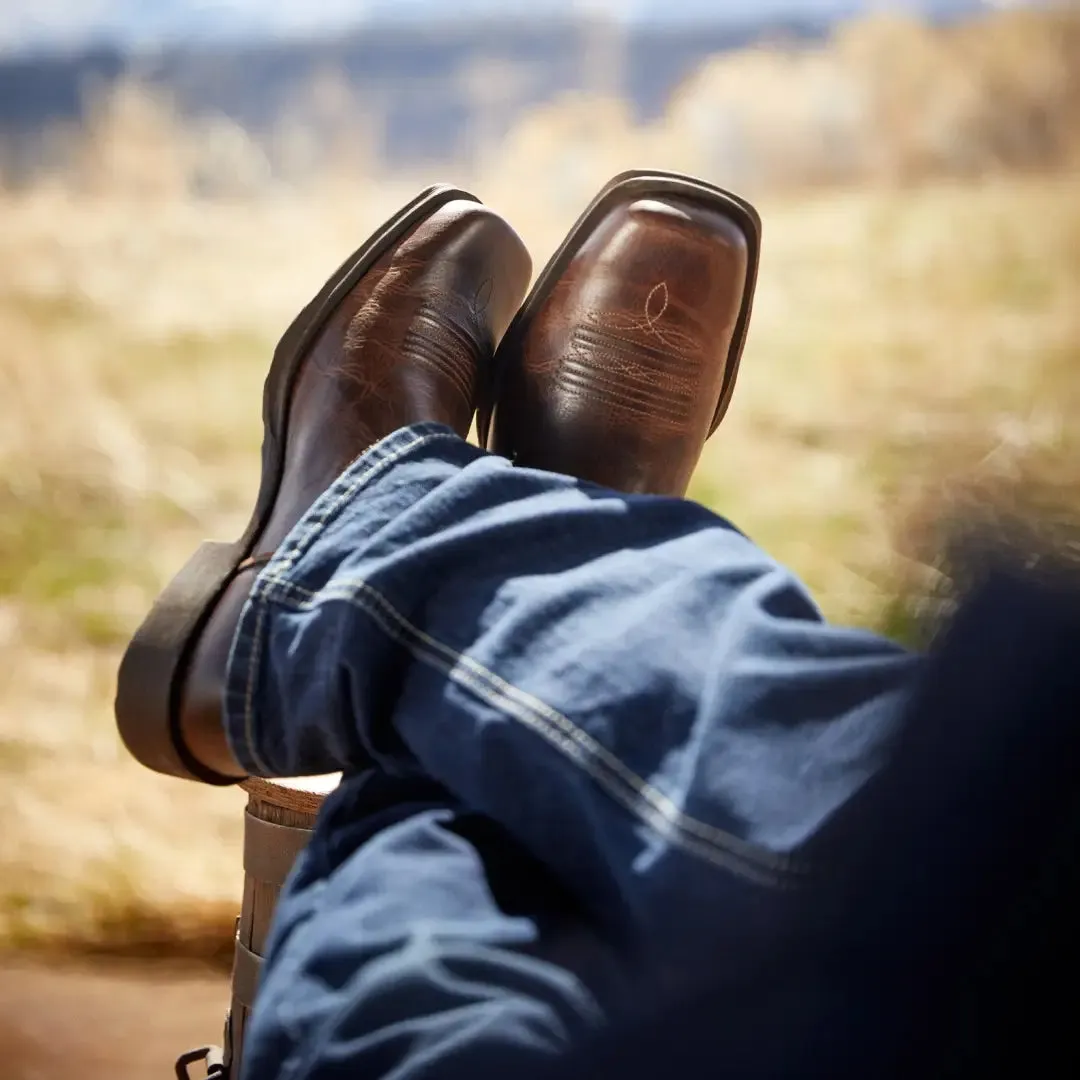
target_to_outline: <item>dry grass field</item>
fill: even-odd
[[[242,795],[163,780],[128,761],[114,735],[110,700],[118,651],[158,588],[200,539],[237,534],[257,478],[261,381],[275,338],[342,256],[419,187],[436,178],[465,183],[517,224],[540,266],[600,182],[625,166],[691,167],[693,154],[669,130],[591,139],[606,106],[585,103],[567,132],[565,112],[540,117],[512,137],[513,149],[469,176],[347,177],[318,185],[198,198],[176,185],[147,182],[82,187],[59,178],[0,194],[0,938],[7,942],[209,953],[225,943],[239,896]],[[963,505],[988,502],[1080,515],[1080,174],[1060,167],[890,182],[869,179],[789,190],[751,182],[766,225],[757,308],[732,412],[705,452],[692,495],[734,521],[806,578],[829,616],[910,636],[910,598],[934,589],[935,524]],[[721,167],[699,162],[700,171],[724,184]]]

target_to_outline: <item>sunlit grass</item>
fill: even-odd
[[[99,948],[210,940],[239,896],[241,795],[159,779],[130,762],[115,740],[110,705],[119,648],[160,586],[202,538],[237,536],[257,480],[261,383],[275,337],[346,252],[413,191],[405,183],[337,201],[297,195],[234,205],[82,200],[53,191],[1,198],[0,286],[0,819],[0,936],[22,943],[86,941]],[[1080,206],[1074,176],[764,199],[765,245],[756,314],[732,410],[704,454],[691,494],[726,516],[805,578],[827,615],[921,641],[920,605],[940,584],[938,523],[961,505],[1061,507],[1055,519],[1064,530],[1080,503]],[[475,186],[520,227],[541,266],[572,219],[526,193]]]

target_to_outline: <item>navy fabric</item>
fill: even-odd
[[[526,1068],[588,1044],[592,1032],[645,1020],[712,987],[737,992],[765,971],[791,972],[815,940],[810,917],[833,856],[824,842],[841,812],[889,760],[924,661],[876,635],[826,624],[800,582],[729,523],[690,501],[619,494],[558,475],[513,467],[434,424],[397,431],[355,462],[312,508],[257,579],[233,646],[226,699],[227,732],[238,759],[254,774],[285,776],[345,770],[348,778],[324,809],[312,846],[282,896],[246,1052],[245,1077],[390,1076],[404,1078],[473,1075],[509,1054],[510,1068]]]
[[[1011,574],[996,574],[968,599],[944,639],[935,647],[903,719],[895,756],[818,837],[815,854],[829,867],[804,910],[803,948],[784,963],[735,988],[719,985],[646,1024],[604,1033],[557,1074],[561,1080],[617,1075],[626,1080],[645,1080],[663,1072],[684,1076],[882,1078],[1067,1076],[1080,1073],[1080,1046],[1075,1037],[1080,936],[1080,598],[1072,585],[1036,583]],[[554,1071],[539,1068],[519,1076],[554,1076]]]

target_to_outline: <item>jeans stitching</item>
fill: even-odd
[[[417,436],[391,452],[385,453],[386,443],[377,444],[364,453],[375,451],[376,457],[356,476],[349,477],[349,472],[364,455],[357,459],[309,510],[308,515],[297,527],[301,534],[267,565],[251,587],[250,602],[254,604],[266,595],[268,582],[274,581],[277,573],[289,571],[320,534],[359,491],[379,473],[412,451],[437,440],[461,440],[455,433],[441,431]],[[243,747],[259,770],[267,774],[272,772],[255,746],[254,699],[262,646],[261,642],[265,611],[259,606],[251,634],[253,639],[244,696],[243,719]],[[387,438],[391,443],[398,437],[395,433]],[[241,619],[241,633],[245,623]]]
[[[450,432],[438,432],[418,436],[402,446],[388,453],[378,455],[359,475],[347,479],[348,471],[319,499],[309,512],[309,518],[303,522],[301,535],[285,550],[280,562],[274,561],[265,568],[270,575],[291,570],[296,562],[355,495],[377,475],[411,452],[434,441],[448,439],[460,441],[460,436]],[[326,498],[329,504],[323,506],[319,505]]]
[[[267,608],[265,604],[259,604],[253,629],[251,652],[248,662],[248,677],[245,692],[244,715],[244,748],[260,771],[267,775],[271,775],[271,770],[263,759],[261,753],[256,749],[254,735],[254,700],[257,681],[257,674],[262,658],[263,630]]]
[[[706,860],[759,883],[778,884],[781,875],[802,876],[808,869],[796,860],[763,852],[725,831],[690,816],[559,711],[533,695],[507,682],[482,664],[422,632],[367,583],[357,580],[337,582],[317,593],[284,579],[269,577],[266,589],[280,602],[296,609],[331,598],[351,602],[372,617],[390,637],[486,702],[545,738],[553,747],[591,776],[606,792],[651,829]]]

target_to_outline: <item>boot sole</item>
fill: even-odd
[[[180,733],[180,710],[184,683],[195,643],[240,565],[249,557],[273,510],[281,483],[292,391],[304,357],[334,311],[371,267],[414,228],[446,203],[459,200],[479,202],[475,195],[447,185],[429,187],[386,222],[342,264],[288,328],[276,347],[264,386],[262,474],[254,510],[244,534],[236,543],[205,542],[162,592],[125,651],[118,673],[115,712],[119,734],[128,751],[143,765],[157,772],[216,785],[228,785],[240,782],[201,765],[185,746]]]
[[[624,172],[613,178],[590,203],[541,273],[508,329],[496,354],[494,369],[496,382],[488,398],[490,406],[477,421],[479,442],[488,447],[492,415],[501,392],[500,378],[507,368],[504,357],[514,354],[538,309],[563,274],[581,246],[614,207],[632,200],[671,196],[722,211],[742,231],[747,244],[747,273],[742,303],[733,334],[721,390],[708,436],[715,432],[730,405],[751,316],[760,255],[761,223],[759,214],[749,202],[730,192],[685,175],[652,170]]]

